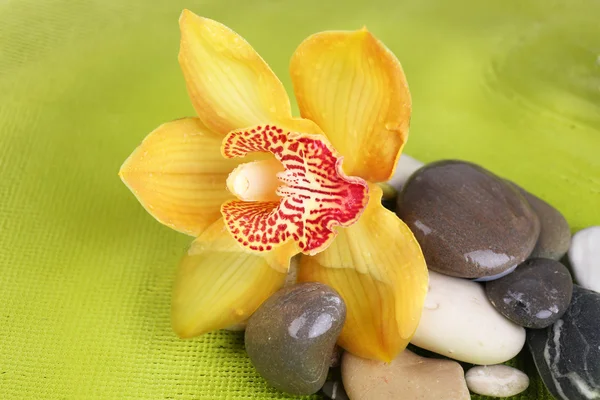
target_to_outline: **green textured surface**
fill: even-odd
[[[177,261],[191,239],[159,225],[143,210],[115,175],[122,161],[151,129],[163,122],[193,113],[177,63],[179,12],[185,7],[228,25],[250,40],[290,89],[287,66],[290,55],[303,38],[316,31],[328,29],[356,29],[365,24],[396,53],[404,65],[413,94],[414,111],[407,153],[428,162],[445,157],[473,160],[514,181],[563,210],[574,231],[600,222],[600,3],[596,1],[478,1],[474,0],[304,1],[125,1],[10,0],[0,2],[0,399],[272,399],[287,398],[268,388],[249,365],[239,333],[216,333],[188,341],[178,340],[171,331],[169,320],[170,292]],[[537,380],[522,399],[545,399]]]

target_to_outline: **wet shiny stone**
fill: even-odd
[[[547,327],[559,319],[568,307],[571,300],[573,287],[571,275],[566,267],[557,261],[549,259],[538,258],[529,260],[518,266],[514,272],[500,279],[486,283],[486,294],[493,306],[508,319],[524,327],[538,329]]]
[[[556,399],[569,400],[585,400],[600,399],[600,294],[574,285],[573,296],[571,304],[563,316],[547,329],[532,330],[528,332],[527,342],[539,373],[548,389]]]
[[[540,232],[539,219],[518,189],[490,172],[472,163],[450,160],[428,164],[412,175],[398,196],[397,213],[410,227],[421,246],[429,268],[448,275],[472,279],[498,276],[524,261],[533,250]]]
[[[322,387],[326,379],[334,347],[345,320],[346,308],[342,299],[333,289],[321,283],[303,283],[281,289],[269,298],[249,319],[245,335],[246,350],[255,368],[271,386],[290,394],[303,395],[315,393]]]

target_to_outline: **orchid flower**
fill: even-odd
[[[391,212],[381,206],[382,189],[376,184],[387,181],[392,175],[408,134],[411,105],[410,95],[401,65],[395,56],[365,28],[355,31],[331,31],[314,34],[301,43],[291,59],[291,77],[301,117],[292,117],[290,101],[281,82],[248,42],[224,25],[184,10],[179,20],[181,35],[179,61],[197,117],[180,119],[163,124],[149,134],[120,169],[120,177],[150,214],[170,228],[196,237],[180,266],[173,295],[172,320],[174,331],[181,337],[191,337],[244,322],[268,297],[283,286],[292,256],[300,254],[298,281],[320,281],[337,290],[347,304],[347,317],[338,344],[358,356],[389,361],[404,349],[418,325],[428,285],[427,269],[420,247],[408,227]]]

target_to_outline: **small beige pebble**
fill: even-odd
[[[468,388],[474,393],[486,396],[501,397],[508,397],[516,395],[526,390],[529,385],[529,379],[527,375],[520,370],[504,365],[493,365],[489,366],[477,366],[470,369],[465,376]]]
[[[432,359],[419,356],[407,350],[405,350],[390,363],[364,359],[345,352],[342,361],[342,379],[348,397],[352,400],[469,400],[470,396],[466,384],[462,367],[456,362],[449,360]]]

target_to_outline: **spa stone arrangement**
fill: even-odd
[[[412,103],[403,68],[394,54],[365,28],[354,31],[324,31],[309,36],[295,49],[290,62],[290,74],[301,117],[294,117],[285,87],[252,46],[227,26],[184,9],[179,20],[181,38],[178,58],[197,117],[181,118],[161,125],[149,134],[122,165],[118,175],[147,211],[162,223],[195,238],[181,262],[175,280],[171,311],[172,330],[183,339],[222,329],[245,330],[245,347],[252,364],[271,387],[293,395],[309,395],[320,392],[332,399],[371,400],[467,400],[471,394],[505,397],[520,394],[530,386],[527,374],[503,363],[530,352],[544,384],[557,399],[600,399],[600,226],[580,230],[572,239],[569,225],[558,210],[519,186],[471,162],[448,160],[424,164],[401,153],[407,139]],[[561,262],[567,253],[571,271]]]
[[[507,397],[519,394],[528,388],[529,378],[524,372],[504,364],[522,352],[530,352],[543,382],[554,397],[565,400],[600,399],[600,227],[589,227],[571,236],[569,225],[558,210],[519,186],[469,162],[449,160],[425,164],[403,154],[394,177],[388,182],[386,203],[410,227],[422,248],[430,274],[429,288],[420,322],[410,346],[389,363],[364,359],[343,351],[336,344],[346,318],[346,307],[342,298],[332,289],[321,283],[295,283],[294,268],[290,271],[286,286],[268,299],[248,320],[245,333],[245,346],[252,363],[269,384],[284,392],[299,395],[320,392],[328,398],[338,400],[446,399],[457,400],[470,399],[470,392],[493,397]],[[570,271],[561,261],[570,264]]]

